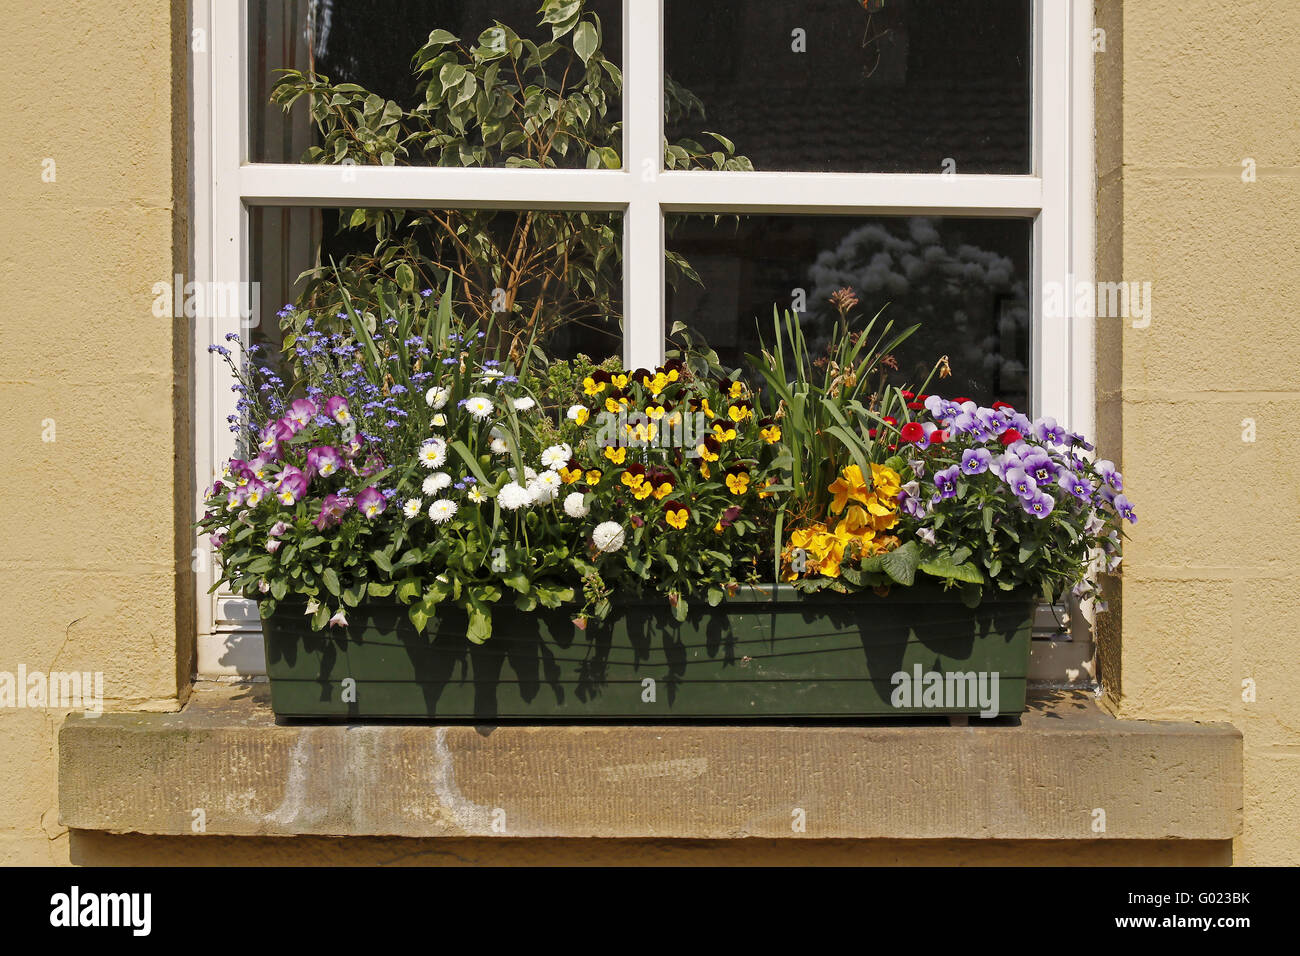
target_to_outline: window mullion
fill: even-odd
[[[658,188],[663,158],[663,3],[659,0],[624,0],[624,50],[625,180],[630,192],[624,223],[624,284],[623,325],[624,359],[628,367],[653,366],[662,361],[665,311],[663,218]]]

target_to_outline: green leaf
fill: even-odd
[[[408,611],[408,615],[411,622],[416,628],[418,632],[423,633],[427,625],[430,616],[425,609],[423,604],[418,602],[410,606]]]
[[[574,31],[573,40],[574,49],[585,66],[598,47],[598,37],[594,25],[589,21],[583,20]]]
[[[946,555],[924,562],[919,565],[919,570],[934,577],[977,585],[983,584],[985,580],[983,575],[978,568],[970,564],[954,564]]]
[[[377,550],[371,552],[370,556],[375,565],[387,574],[391,574],[393,570],[392,564],[388,554],[381,550]]]
[[[410,266],[405,263],[401,263],[397,268],[395,273],[399,288],[408,293],[414,291],[415,280],[414,273]]]
[[[881,568],[898,584],[909,586],[913,584],[916,571],[920,564],[920,553],[915,543],[910,540],[907,544],[881,555]]]
[[[337,596],[341,594],[341,587],[337,573],[331,568],[325,568],[321,576],[325,585],[331,593]]]
[[[436,29],[430,33],[425,45],[431,47],[437,47],[456,42],[460,39],[445,29]]]
[[[381,598],[391,595],[395,589],[395,585],[391,583],[379,583],[371,580],[368,584],[368,593],[373,597]]]
[[[621,157],[616,149],[610,146],[602,146],[597,148],[596,152],[605,168],[617,170],[622,167]]]
[[[396,584],[396,596],[399,601],[406,603],[415,599],[421,595],[422,591],[418,578],[406,578]]]
[[[721,604],[725,596],[724,591],[718,587],[709,587],[707,594],[708,602],[711,607],[716,607]]]

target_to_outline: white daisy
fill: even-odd
[[[456,503],[448,499],[440,499],[430,504],[428,512],[430,518],[436,523],[440,524],[445,523],[453,518],[457,512],[458,508]]]
[[[536,404],[535,400],[526,396],[513,400],[512,404],[516,411],[527,411],[533,408]]]
[[[491,415],[495,408],[491,400],[484,396],[473,396],[465,401],[465,409],[474,418],[479,421],[483,421]]]
[[[422,499],[415,497],[406,500],[403,505],[403,514],[408,519],[414,518],[422,510],[423,506]]]
[[[580,404],[576,404],[569,407],[566,414],[567,418],[572,421],[579,421],[583,414],[588,412],[587,408]]]
[[[593,532],[592,539],[597,550],[603,553],[611,553],[617,551],[623,547],[625,540],[625,531],[617,522],[607,521],[596,526]]]
[[[557,469],[566,464],[573,456],[571,445],[564,443],[557,445],[548,447],[541,454],[541,464],[546,468]]]
[[[467,493],[468,499],[472,502],[478,504],[483,502],[489,500],[489,495],[485,493],[476,485],[471,487]]]
[[[445,427],[447,423],[447,419],[445,415],[441,413],[437,413],[431,417],[431,425],[438,428]]]
[[[525,484],[533,481],[537,477],[537,473],[532,467],[525,466],[524,470]],[[517,471],[513,466],[506,470],[512,479],[518,479]]]
[[[502,508],[512,511],[530,505],[532,501],[532,495],[529,490],[515,482],[510,482],[503,486],[497,495],[497,499]]]
[[[426,401],[428,405],[436,410],[442,409],[446,404],[450,397],[450,389],[446,387],[433,386],[426,393]]]
[[[447,446],[445,440],[435,437],[423,442],[418,453],[419,462],[427,469],[437,469],[445,462],[447,454]]]
[[[567,515],[574,518],[583,518],[589,513],[590,509],[585,503],[585,497],[583,493],[579,492],[573,492],[566,497],[563,504],[563,507]]]
[[[499,437],[493,436],[490,442],[490,448],[493,453],[499,455],[504,455],[510,452],[509,446],[505,440]]]
[[[504,377],[505,373],[498,369],[484,369],[482,372],[482,384],[489,384],[495,380]]]
[[[534,497],[534,501],[539,503],[548,502],[554,500],[564,485],[557,471],[546,471],[537,476],[529,485]]]
[[[424,494],[431,496],[451,485],[452,481],[450,476],[444,472],[435,472],[426,477],[422,485],[422,490]]]

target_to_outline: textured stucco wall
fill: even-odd
[[[188,506],[188,348],[185,324],[152,315],[152,284],[184,271],[187,222],[184,150],[184,6],[165,2],[45,4],[8,0],[0,5],[0,60],[6,63],[9,116],[0,139],[0,232],[4,249],[0,278],[0,402],[4,455],[0,457],[0,558],[0,671],[100,671],[110,706],[174,708],[188,681],[192,641],[189,558],[178,560],[178,501]],[[0,717],[0,862],[66,861],[69,842],[55,822],[55,743],[62,712],[3,707]],[[42,180],[53,160],[53,183]]]
[[[1299,657],[1295,648],[1297,571],[1290,545],[1300,523],[1296,372],[1300,346],[1288,309],[1300,286],[1293,260],[1300,233],[1300,130],[1295,121],[1300,5],[1288,0],[1243,0],[1237,3],[1099,0],[1099,21],[1108,31],[1108,52],[1098,55],[1099,278],[1154,282],[1154,319],[1146,329],[1099,320],[1099,417],[1103,449],[1123,464],[1142,514],[1127,560],[1122,619],[1112,614],[1101,652],[1114,706],[1124,717],[1230,720],[1246,733],[1246,833],[1237,850],[1238,863],[1280,863],[1300,860]],[[0,322],[0,390],[3,394],[0,533],[0,670],[103,670],[111,708],[174,707],[185,692],[192,644],[188,563],[188,328],[151,314],[152,284],[186,268],[183,2],[43,4],[4,0],[2,37],[14,113],[0,141],[3,318]],[[951,842],[919,845],[767,842],[716,845],[628,842],[183,839],[61,833],[56,821],[55,740],[62,713],[12,708],[0,714],[0,862],[312,862],[450,861],[847,862],[1102,861],[1225,861],[1221,844],[1154,845]],[[1257,702],[1241,701],[1242,679],[1257,681]],[[1257,182],[1243,184],[1241,162],[1257,163]],[[41,182],[44,159],[56,161],[57,181]],[[1246,418],[1256,422],[1256,442],[1240,440]],[[46,418],[55,420],[55,442],[41,440]]]
[[[1103,675],[1121,716],[1231,721],[1243,732],[1245,745],[1245,832],[1237,847],[1237,863],[1278,864],[1300,862],[1300,657],[1295,596],[1300,585],[1295,546],[1300,526],[1300,435],[1292,425],[1300,409],[1300,339],[1294,315],[1300,284],[1295,255],[1300,239],[1300,131],[1295,108],[1300,89],[1300,5],[1288,0],[1246,0],[1236,3],[1101,0],[1097,23],[1107,31],[1107,51],[1097,57],[1098,99],[1099,280],[1153,282],[1154,307],[1149,327],[1099,318],[1099,414],[1104,451],[1120,460],[1142,514],[1124,561],[1122,623],[1102,640]],[[1256,701],[1243,700],[1243,680],[1255,681]],[[1254,182],[1242,181],[1247,159],[1254,160]]]

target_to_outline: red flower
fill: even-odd
[[[906,406],[909,410],[916,411],[925,409],[924,403],[920,401],[909,401]]]
[[[893,426],[897,426],[897,421],[894,417],[886,416],[881,420],[886,424]]]
[[[1023,436],[1015,429],[1007,429],[1000,437],[1002,445],[1007,446],[1021,440]]]
[[[915,422],[910,422],[902,427],[900,437],[902,441],[910,443],[915,443],[923,440],[925,436],[924,430],[920,424]]]
[[[871,428],[868,432],[870,438],[874,439],[877,435],[877,429]]]
[[[914,393],[908,390],[902,390],[900,393],[904,399],[912,400],[916,397]]]
[[[1015,410],[1013,406],[1007,403],[999,401],[995,401],[991,407],[995,410],[1007,409],[1013,411]]]
[[[959,405],[972,400],[967,397],[960,397],[953,399],[953,402]]]

